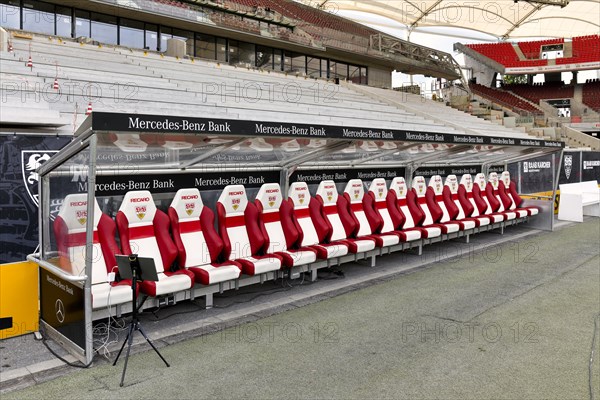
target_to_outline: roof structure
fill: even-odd
[[[361,1],[339,0],[298,0],[304,3],[332,12],[343,10],[364,12],[392,19],[406,26],[410,30],[428,27],[445,27],[464,28],[491,35],[502,39],[536,37],[562,37],[569,38],[577,36],[600,34],[600,0],[483,0],[479,1],[465,0],[375,0]]]

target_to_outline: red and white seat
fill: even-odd
[[[457,232],[461,230],[461,224],[454,221],[444,201],[443,191],[444,187],[442,179],[440,175],[435,175],[430,178],[428,187],[425,196],[427,200],[427,205],[434,221],[442,229],[442,233],[448,234]]]
[[[150,296],[159,296],[189,289],[193,286],[194,274],[181,266],[176,270],[171,270],[178,255],[177,249],[169,234],[170,222],[169,217],[155,206],[152,195],[149,191],[130,191],[125,195],[116,217],[123,254],[136,254],[140,257],[153,258],[159,280],[156,282],[144,281],[139,284],[142,292]]]
[[[510,177],[510,173],[507,171],[503,171],[500,177],[500,182],[499,189],[501,196],[503,192],[506,197],[504,199],[505,204],[505,208],[509,210],[518,212],[520,217],[524,217],[523,211],[525,211],[527,216],[537,215],[539,213],[539,209],[536,207],[520,207],[524,200],[517,194],[515,183],[511,181]]]
[[[282,257],[274,254],[259,254],[262,250],[264,243],[264,239],[258,224],[258,212],[255,206],[248,201],[244,185],[229,185],[224,188],[217,202],[219,232],[224,243],[223,254],[226,260],[235,261],[242,265],[242,273],[252,276],[279,270],[282,265]]]
[[[293,223],[291,215],[292,209],[288,202],[284,202],[279,183],[269,183],[261,186],[256,196],[255,203],[259,213],[260,227],[265,240],[263,248],[265,253],[269,253],[276,254],[282,257],[283,266],[290,267],[309,264],[315,262],[317,258],[317,251],[307,247],[296,249],[292,249],[298,239],[298,233]]]
[[[196,187],[178,190],[168,210],[174,241],[178,251],[178,265],[186,268],[194,274],[195,282],[204,285],[210,285],[239,278],[241,271],[241,266],[233,262],[218,263],[216,262],[224,246],[223,241],[218,235],[214,227],[214,214],[209,208],[204,206],[200,193]]]
[[[497,205],[492,204],[492,206],[496,212],[504,214],[506,216],[506,220],[514,220],[517,216],[517,212],[509,211],[506,210],[503,202],[500,195],[499,186],[500,182],[498,176],[496,172],[493,172],[488,175],[488,184],[486,188],[486,191],[488,198],[493,198],[497,201]]]
[[[492,196],[488,196],[486,189],[487,185],[485,177],[481,172],[475,176],[474,181],[473,190],[473,194],[475,198],[475,202],[478,206],[481,214],[489,217],[493,223],[499,223],[505,221],[507,218],[507,216],[501,213],[495,213],[492,203],[496,203],[498,201]]]
[[[432,238],[441,236],[441,228],[432,226],[430,227],[424,227],[420,226],[420,222],[424,219],[424,215],[417,202],[415,193],[407,187],[404,177],[395,177],[390,184],[390,192],[388,195],[388,208],[391,212],[391,216],[394,223],[406,237],[406,241],[417,240],[423,238]],[[392,207],[396,204],[396,208]]]
[[[413,177],[411,188],[411,191],[414,197],[414,201],[412,205],[417,207],[421,211],[422,217],[420,224],[423,229],[427,229],[436,228],[440,233],[448,233],[448,229],[441,225],[435,223],[435,220],[429,207],[426,196],[427,192],[427,188],[424,177],[420,176]],[[409,199],[409,208],[411,204]]]
[[[91,279],[92,309],[98,309],[132,301],[131,281],[125,280],[109,283],[108,278],[108,272],[117,272],[115,255],[120,253],[114,237],[115,233],[115,224],[113,220],[101,211],[94,198],[94,216],[93,241],[92,246],[87,248],[91,253],[92,264]],[[66,196],[53,225],[59,256],[59,264],[62,269],[74,275],[85,275],[86,250],[87,194],[71,194]]]
[[[353,179],[347,182],[344,192],[344,199],[348,202],[350,214],[354,219],[355,228],[353,234],[357,238],[366,238],[374,240],[377,247],[387,247],[395,245],[400,242],[399,236],[392,233],[385,233],[373,234],[378,229],[381,220],[378,213],[377,215],[371,205],[365,208],[365,199],[364,186],[362,180],[358,179]],[[366,213],[369,213],[371,218],[369,219]],[[373,224],[371,226],[370,219]]]
[[[367,214],[369,209],[373,209],[377,216],[366,215],[372,227],[377,220],[377,227],[374,231],[383,234],[387,234],[392,233],[398,236],[400,242],[407,242],[421,239],[421,232],[416,229],[397,230],[404,224],[406,219],[401,211],[398,210],[396,195],[393,191],[388,191],[385,179],[381,178],[376,178],[371,182],[368,192],[363,201]],[[396,223],[394,223],[394,218],[391,217],[395,214]]]
[[[329,228],[320,212],[320,205],[317,200],[310,195],[308,185],[304,182],[295,182],[290,185],[288,192],[288,198],[287,202],[292,206],[293,212],[292,219],[299,236],[297,244],[301,247],[309,247],[315,250],[319,259],[330,259],[345,256],[348,252],[348,245],[339,242],[329,243],[325,243],[325,238],[329,232]]]
[[[355,223],[348,211],[344,206],[345,200],[341,200],[341,208],[338,204],[339,196],[334,181],[323,181],[319,184],[315,197],[318,201],[321,207],[321,212],[330,229],[328,239],[331,242],[339,241],[347,245],[350,253],[363,253],[374,249],[376,244],[374,239],[348,238],[356,229]]]
[[[459,200],[458,191],[459,187],[456,175],[448,175],[445,180],[444,184],[443,195],[445,205],[451,215],[453,220],[459,224],[461,230],[470,230],[481,225],[477,219],[467,217]]]
[[[458,190],[458,199],[466,216],[475,220],[478,227],[487,226],[495,219],[493,217],[481,215],[480,209],[484,209],[487,207],[480,198],[476,199],[473,192],[473,177],[469,174],[464,174],[461,178]],[[476,204],[478,200],[480,203]]]

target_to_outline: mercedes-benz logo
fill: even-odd
[[[56,317],[59,323],[63,323],[65,318],[65,308],[63,303],[61,299],[57,299],[55,303],[55,307]]]

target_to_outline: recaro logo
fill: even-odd
[[[242,191],[239,191],[235,192],[229,192],[228,195],[231,196],[235,196],[242,195],[245,193]]]
[[[303,186],[301,187],[296,187],[295,190],[298,191],[306,191],[307,189],[308,188]]]
[[[357,188],[361,187],[363,185],[356,183],[352,185],[352,187]]]
[[[324,188],[327,189],[332,189],[336,186],[332,185],[325,185]]]
[[[265,191],[267,192],[265,193],[279,193],[279,189],[269,189]]]
[[[80,201],[78,202],[71,202],[70,205],[71,207],[86,206],[87,206],[87,201]]]
[[[376,186],[385,186],[385,183],[376,183]]]
[[[185,200],[198,199],[198,195],[185,195],[180,198],[183,200]]]
[[[132,198],[130,201],[133,203],[143,202],[147,202],[151,200],[150,199],[149,197],[145,197],[143,198]]]

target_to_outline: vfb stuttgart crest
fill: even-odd
[[[195,207],[195,203],[185,203],[185,211],[189,217],[190,216],[191,216],[194,211]]]
[[[232,207],[235,212],[239,207],[241,200],[239,198],[236,198],[232,199]]]
[[[271,207],[273,207],[276,201],[277,197],[275,196],[269,196],[268,199],[268,205]]]
[[[298,193],[298,199],[300,204],[303,204],[305,199],[305,195],[304,193],[300,193],[299,195]]]
[[[378,188],[378,197],[381,198],[382,198],[384,190],[383,188]]]
[[[78,210],[76,213],[76,218],[78,222],[82,225],[86,225],[85,224],[87,220],[87,211],[85,210]]]
[[[333,197],[333,191],[328,191],[326,194],[326,196],[329,202],[330,201],[331,201]]]
[[[357,199],[358,199],[360,194],[360,190],[354,190],[354,198]]]
[[[136,206],[135,208],[136,216],[141,220],[145,217],[147,209],[147,207],[145,206]]]
[[[573,156],[571,155],[565,155],[564,160],[564,169],[565,175],[567,179],[570,179],[571,172],[572,170]]]
[[[24,184],[27,192],[35,205],[39,207],[39,201],[38,188],[39,176],[36,170],[44,163],[49,160],[51,156],[59,151],[53,151],[45,150],[41,151],[33,150],[22,150],[21,155],[22,175]]]

